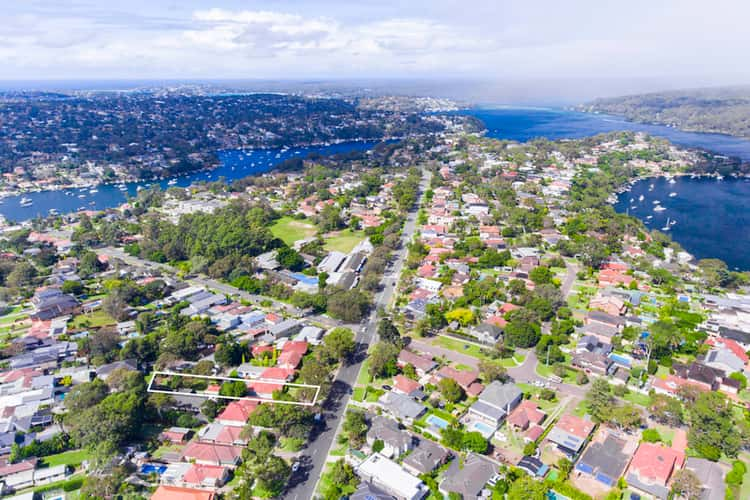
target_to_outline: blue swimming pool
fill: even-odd
[[[483,436],[488,437],[494,433],[495,428],[488,425],[482,422],[474,421],[471,425],[471,430],[475,430],[481,433]]]
[[[431,414],[426,417],[425,421],[429,424],[433,425],[439,429],[443,429],[448,428],[449,422],[433,414]]]
[[[608,357],[617,363],[625,366],[630,367],[632,362],[629,358],[614,353],[610,353]]]
[[[547,494],[548,499],[551,500],[569,500],[569,498],[553,490],[550,490]]]
[[[166,465],[147,464],[143,464],[140,469],[141,473],[146,474],[156,473],[161,476],[167,469]]]

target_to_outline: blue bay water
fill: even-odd
[[[674,222],[667,233],[697,258],[718,258],[726,262],[733,269],[750,270],[750,206],[750,180],[727,178],[721,182],[709,177],[700,178],[680,177],[671,185],[665,178],[637,182],[630,192],[620,195],[615,209],[620,212],[628,212],[646,223],[650,229],[660,229],[666,226],[667,218]],[[552,140],[569,138],[574,139],[617,130],[643,131],[655,136],[663,137],[679,145],[706,150],[750,161],[750,140],[723,135],[685,132],[668,127],[629,122],[618,117],[548,109],[501,108],[472,110],[471,114],[484,122],[490,137],[523,141],[538,137],[545,137]],[[653,211],[653,200],[659,200],[665,211]],[[644,194],[644,202],[638,203],[638,197]],[[649,192],[649,185],[654,183],[654,190]],[[668,195],[673,192],[678,193],[673,198]]]
[[[675,178],[675,183],[671,184],[664,178],[647,179],[635,183],[630,191],[619,195],[615,208],[619,212],[627,212],[643,221],[651,229],[670,228],[666,232],[685,249],[697,258],[718,258],[725,261],[731,269],[750,270],[750,209],[750,178],[726,178],[720,181],[712,177],[700,177],[694,178],[683,176]],[[655,200],[667,210],[654,212]],[[645,200],[638,201],[642,194]],[[677,194],[670,198],[670,193]]]
[[[43,191],[8,197],[0,205],[0,213],[10,221],[20,221],[48,215],[50,209],[55,209],[64,214],[82,209],[99,210],[118,206],[136,194],[138,186],[145,187],[152,184],[150,180],[137,183],[126,183],[126,191],[121,191],[116,185],[100,185],[95,188],[96,193],[90,193],[90,188],[52,191]],[[378,142],[368,141],[352,141],[323,146],[292,148],[287,149],[229,150],[218,152],[220,166],[210,171],[198,172],[174,178],[174,186],[186,187],[197,181],[215,181],[223,177],[229,181],[270,171],[283,161],[297,157],[304,158],[311,153],[326,155],[371,149]],[[33,201],[33,206],[22,207],[20,203],[23,196]],[[152,182],[164,189],[170,187],[167,179]]]
[[[651,215],[650,227],[662,228],[667,217],[677,221],[669,232],[685,249],[699,258],[718,257],[733,267],[750,270],[750,252],[744,251],[750,241],[750,221],[746,215],[750,206],[750,182],[730,179],[719,182],[709,179],[681,178],[673,190],[665,181],[655,180],[634,186],[633,195],[623,194],[615,208],[623,212],[629,209],[629,199],[638,197],[652,181],[655,185],[650,201],[657,197],[668,210],[663,212],[649,212],[644,206],[631,210],[632,214],[647,222],[646,216]],[[545,137],[551,140],[580,138],[601,133],[622,130],[641,131],[668,139],[679,145],[707,150],[750,161],[750,140],[717,134],[690,133],[663,126],[634,123],[613,116],[583,113],[560,109],[507,107],[474,109],[462,112],[483,120],[487,129],[487,135],[493,138],[525,141],[538,137]],[[219,153],[220,167],[209,172],[201,172],[177,178],[176,185],[185,187],[196,181],[216,180],[222,177],[231,180],[269,171],[284,160],[297,156],[303,158],[309,153],[332,154],[356,150],[365,150],[374,146],[375,142],[351,142],[322,147],[243,151],[224,151]],[[53,208],[63,213],[75,211],[80,208],[101,209],[118,206],[126,200],[126,194],[132,196],[140,183],[129,183],[125,192],[112,185],[98,186],[95,195],[85,190],[74,190],[71,197],[61,190],[25,194],[34,202],[32,207],[20,207],[21,196],[9,197],[0,206],[0,212],[10,220],[19,221],[46,214]],[[164,188],[168,187],[166,179],[157,183]],[[668,193],[678,191],[678,196],[669,199]]]

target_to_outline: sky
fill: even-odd
[[[317,0],[16,0],[3,3],[0,19],[0,80],[175,79],[362,79],[370,78],[481,79],[511,83],[521,89],[526,81],[549,93],[556,86],[598,89],[602,93],[750,83],[750,65],[745,64],[750,47],[750,34],[745,21],[750,18],[750,2],[743,0],[629,0],[625,1],[579,0],[454,0]]]

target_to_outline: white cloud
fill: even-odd
[[[733,78],[750,78],[750,68],[740,64],[750,47],[750,33],[740,24],[750,13],[750,7],[727,0],[716,0],[708,7],[702,0],[634,0],[618,4],[596,0],[467,0],[459,4],[451,0],[383,0],[362,5],[350,0],[213,0],[214,8],[205,8],[204,0],[128,0],[69,1],[38,0],[11,3],[0,24],[0,78],[241,78],[474,76],[528,78],[607,78],[662,77],[723,83]]]

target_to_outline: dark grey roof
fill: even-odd
[[[361,482],[356,490],[353,494],[349,496],[349,500],[393,500],[393,497],[385,493],[366,482]]]
[[[621,452],[627,443],[623,440],[609,434],[604,441],[593,442],[584,452],[578,463],[590,466],[593,470],[593,476],[603,474],[616,481],[623,473],[631,457]]]
[[[522,392],[514,383],[503,383],[498,381],[494,381],[482,391],[479,397],[479,401],[508,411],[508,408],[512,409],[515,405],[523,396]]]
[[[372,420],[370,427],[367,433],[367,439],[380,440],[398,449],[403,449],[406,445],[410,445],[412,441],[412,436],[408,433],[400,429],[398,422],[390,418],[379,416],[375,416]]]
[[[504,409],[498,408],[492,405],[487,404],[480,400],[477,400],[470,408],[471,410],[486,416],[494,420],[499,421],[505,417],[506,413]]]
[[[685,468],[694,472],[703,485],[704,489],[700,500],[724,500],[724,493],[726,469],[723,465],[701,458],[689,457],[686,462]]]
[[[411,398],[405,395],[389,391],[379,398],[379,403],[396,417],[401,418],[409,418],[413,419],[418,417],[426,410],[425,406],[415,401]]]
[[[498,467],[488,459],[473,453],[469,453],[463,462],[457,459],[451,463],[444,475],[444,479],[440,484],[440,490],[446,493],[454,492],[460,494],[466,499],[478,498],[487,483],[498,472]]]
[[[429,473],[448,458],[449,453],[446,449],[427,439],[420,438],[418,445],[403,459],[403,464],[412,468],[422,473]]]
[[[587,318],[590,320],[599,322],[604,323],[615,326],[624,325],[625,321],[622,317],[616,316],[601,311],[593,310],[587,313]]]

